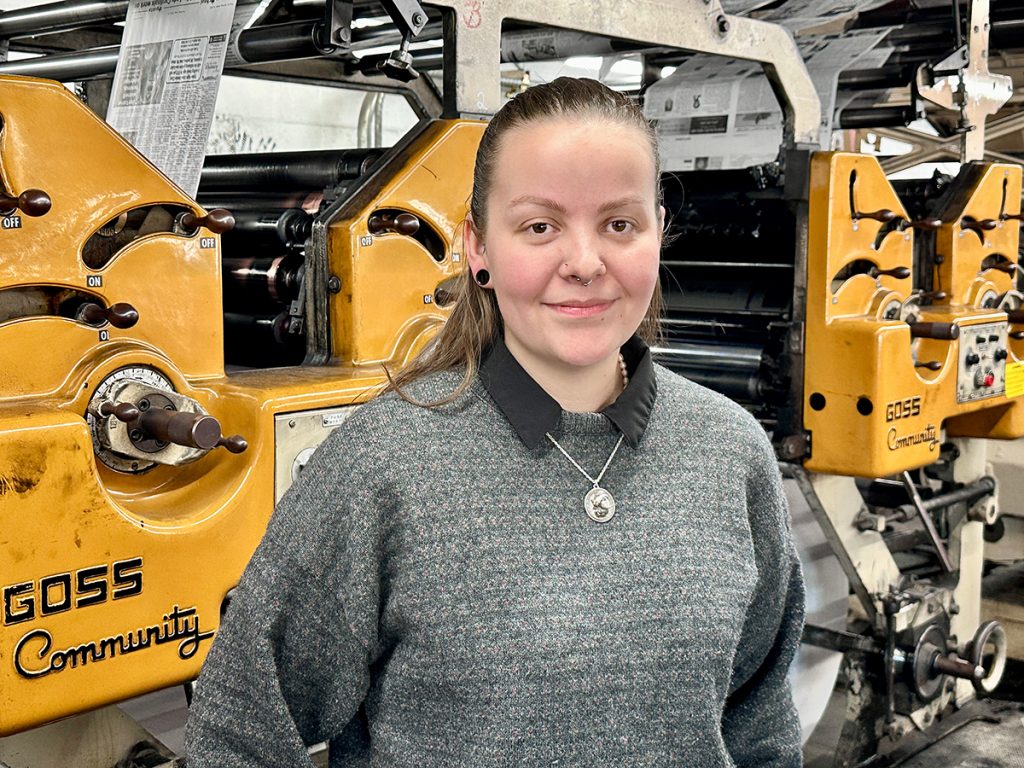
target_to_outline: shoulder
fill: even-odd
[[[761,446],[769,444],[766,432],[753,415],[736,402],[721,394],[696,383],[660,365],[654,365],[657,385],[656,414],[662,427],[695,430],[707,436],[707,440],[729,437],[729,441]]]

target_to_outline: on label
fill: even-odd
[[[86,283],[87,287],[94,288],[99,288],[103,286],[103,277],[99,275],[89,275],[86,279]]]
[[[210,249],[216,247],[216,238],[212,237],[204,237],[200,239],[200,248],[205,249]]]
[[[1024,395],[1024,363],[1020,362],[1007,362],[1005,372],[1005,391],[1006,397],[1016,397]]]
[[[22,228],[22,218],[16,215],[13,215],[2,218],[2,228],[6,230]]]

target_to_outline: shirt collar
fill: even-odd
[[[542,442],[547,432],[558,432],[562,410],[560,405],[532,379],[508,350],[500,335],[485,355],[480,367],[479,377],[485,388],[525,445],[533,450]],[[621,349],[629,375],[628,386],[613,403],[599,411],[618,428],[632,448],[636,448],[644,433],[652,411],[656,394],[656,383],[650,350],[639,337],[633,336]]]

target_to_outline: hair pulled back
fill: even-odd
[[[595,80],[561,77],[549,83],[531,87],[508,102],[495,114],[484,131],[476,156],[468,217],[462,226],[471,226],[483,238],[487,229],[487,207],[497,158],[504,136],[514,129],[547,120],[604,121],[637,128],[647,138],[655,169],[655,199],[658,206],[662,201],[662,191],[657,171],[660,165],[657,137],[654,128],[633,100]],[[453,308],[450,316],[435,338],[421,354],[394,376],[388,374],[390,385],[401,397],[421,405],[438,406],[451,402],[463,394],[475,378],[483,352],[502,331],[502,320],[494,292],[480,287],[474,280],[470,269],[466,268],[456,279],[453,289]],[[403,393],[403,388],[427,374],[464,366],[464,379],[453,393],[437,402],[419,403]],[[662,300],[660,286],[656,283],[650,306],[637,332],[650,346],[657,339]]]

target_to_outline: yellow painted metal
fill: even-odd
[[[446,312],[423,302],[440,280],[458,270],[451,245],[469,195],[473,157],[481,123],[439,122],[410,144],[397,165],[403,170],[364,190],[369,202],[330,232],[328,260],[346,287],[331,312],[335,365],[224,373],[219,238],[204,230],[192,237],[163,233],[137,239],[98,271],[82,264],[81,245],[96,229],[124,210],[161,202],[203,212],[59,84],[24,78],[0,78],[0,165],[7,190],[44,189],[53,197],[53,211],[36,219],[22,216],[22,228],[1,232],[0,291],[16,287],[62,286],[92,293],[109,305],[124,300],[138,309],[140,320],[132,329],[96,328],[50,313],[0,321],[0,677],[0,737],[195,677],[212,641],[224,596],[235,584],[264,531],[274,500],[274,420],[277,415],[365,402],[384,382],[381,362],[399,365],[442,320]],[[239,456],[218,449],[185,466],[160,466],[136,476],[117,472],[97,461],[85,415],[88,402],[103,379],[127,365],[154,368],[221,422],[225,434],[242,434],[250,444]],[[367,213],[380,207],[378,199],[432,223],[445,251],[439,263],[415,240],[386,234],[365,245]],[[201,247],[201,239],[211,237],[216,247]]]
[[[378,174],[386,180],[372,197],[359,196],[364,202],[331,223],[328,236],[331,272],[341,278],[341,295],[331,303],[332,353],[337,361],[354,364],[370,364],[388,360],[404,360],[419,348],[448,314],[434,303],[434,291],[443,282],[462,270],[461,239],[457,230],[467,211],[468,193],[464,182],[466,158],[473,158],[486,123],[473,121],[436,121],[417,140],[418,151],[399,155]],[[372,236],[367,223],[373,212],[382,210],[416,212],[422,232],[429,229],[441,234],[445,244],[445,252],[432,254],[419,241],[393,233]],[[386,308],[378,299],[388,295]]]
[[[811,454],[804,464],[812,471],[861,476],[885,476],[936,461],[944,427],[962,429],[961,424],[971,424],[973,437],[1015,437],[1024,434],[1020,402],[1001,396],[957,403],[957,371],[960,342],[911,338],[910,326],[894,310],[911,295],[911,280],[866,272],[868,262],[880,270],[914,267],[913,229],[891,231],[879,240],[884,223],[857,215],[887,209],[906,219],[908,215],[874,157],[845,153],[817,153],[812,160],[809,214],[804,394],[804,424],[811,434]],[[965,302],[975,294],[981,260],[977,249],[948,248],[943,268],[951,271],[942,286],[952,286],[950,302],[918,311],[919,321],[955,323],[965,335],[973,325],[1008,322],[1005,312]],[[999,216],[998,200],[993,209],[987,181],[977,196],[969,194],[965,209],[982,218]],[[1020,168],[999,167],[991,178],[1015,178],[1011,185],[1020,199]],[[1016,262],[1016,235],[1005,227],[1007,255]],[[979,281],[1002,283],[1003,274],[986,269]],[[934,361],[942,364],[935,372],[914,364]],[[1022,351],[1011,345],[1011,364]]]

